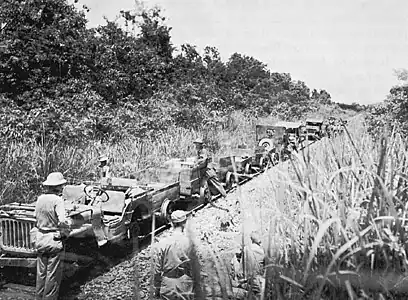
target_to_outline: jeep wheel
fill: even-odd
[[[161,206],[160,214],[162,221],[163,219],[166,223],[170,223],[171,219],[171,215],[174,210],[174,205],[175,205],[174,201],[170,200],[166,198],[163,202]]]
[[[232,188],[233,184],[235,181],[235,177],[232,172],[227,172],[225,179],[225,184],[226,184],[225,188],[226,190],[230,190]]]
[[[245,174],[250,174],[251,170],[251,164],[249,163],[248,162],[245,166]]]

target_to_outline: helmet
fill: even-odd
[[[65,184],[67,182],[64,178],[63,174],[59,172],[52,172],[54,173],[50,173],[47,178],[46,181],[43,182],[43,185],[48,186],[57,186]]]
[[[179,223],[183,222],[187,219],[187,215],[185,211],[179,210],[175,210],[171,215],[171,221],[174,223]]]
[[[203,144],[203,140],[200,138],[196,139],[193,143],[198,144]]]
[[[102,155],[99,157],[99,161],[101,162],[108,161],[108,156],[106,155]]]

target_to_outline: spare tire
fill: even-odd
[[[261,146],[265,147],[265,150],[270,151],[274,148],[274,144],[272,140],[273,139],[266,138],[264,138],[260,140],[258,145]]]

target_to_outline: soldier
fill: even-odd
[[[288,136],[288,146],[290,145],[291,147],[290,148],[294,150],[296,152],[298,151],[297,146],[297,139],[295,134],[293,133],[289,133]]]
[[[171,215],[171,220],[174,230],[172,235],[159,242],[154,249],[154,278],[155,294],[162,299],[194,299],[193,287],[191,253],[192,245],[185,233],[186,229],[187,216],[184,211],[176,210]]]
[[[253,231],[250,236],[251,242],[250,248],[254,256],[255,260],[257,264],[255,266],[255,273],[258,275],[262,275],[265,261],[265,254],[264,250],[261,245],[261,240],[258,232],[257,231]]]
[[[258,297],[262,289],[262,285],[264,284],[264,280],[262,277],[264,269],[265,259],[265,253],[262,247],[260,238],[257,232],[253,231],[250,236],[251,244],[244,247],[245,251],[243,251],[241,247],[236,253],[231,262],[233,293],[240,299],[247,299],[249,290],[251,290],[254,295]],[[244,260],[241,259],[245,253]]]
[[[193,142],[196,146],[197,154],[197,167],[202,168],[206,167],[206,171],[203,180],[205,180],[218,190],[221,195],[225,198],[227,195],[226,191],[222,185],[219,181],[214,167],[210,166],[208,163],[208,154],[207,150],[203,147],[203,141],[202,139],[198,139]]]
[[[55,172],[48,175],[47,179],[43,184],[47,189],[46,193],[39,196],[36,203],[35,212],[36,221],[35,246],[37,253],[36,299],[58,299],[59,289],[62,276],[63,262],[62,262],[65,252],[64,239],[69,235],[68,226],[65,217],[65,213],[64,202],[61,196],[63,188],[66,183],[66,181],[60,172]]]
[[[99,167],[100,169],[99,174],[100,172],[100,176],[101,180],[103,178],[111,177],[110,170],[110,168],[108,164],[108,157],[105,155],[101,155],[99,158],[100,163]]]

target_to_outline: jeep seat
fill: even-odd
[[[102,202],[102,211],[107,213],[118,214],[122,214],[123,210],[125,206],[125,193],[124,193],[120,191],[116,191],[106,190],[106,192],[109,196],[109,200],[106,202]],[[100,204],[95,204],[98,205]]]
[[[63,199],[68,202],[71,203],[80,204],[84,204],[85,200],[85,196],[84,189],[86,185],[82,184],[78,185],[67,185],[65,186],[62,194],[63,194]]]

